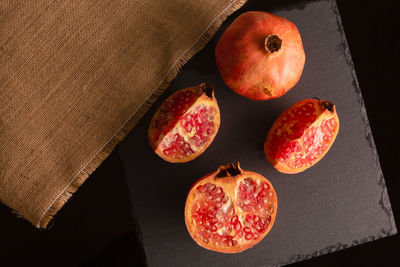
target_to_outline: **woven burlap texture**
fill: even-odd
[[[180,67],[206,44],[226,17],[241,6],[246,0],[99,0],[13,1],[0,1],[0,200],[18,214],[38,227],[44,228],[69,198],[110,153],[115,146],[129,132],[176,75]]]

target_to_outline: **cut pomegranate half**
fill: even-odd
[[[214,95],[214,86],[203,83],[198,86],[185,88],[175,93],[166,99],[155,113],[150,124],[148,132],[148,139],[154,151],[162,158],[167,161],[175,163],[189,161],[195,158],[204,152],[207,147],[211,144],[218,131],[220,123],[220,113],[218,105]]]
[[[332,145],[339,131],[339,119],[336,110],[335,105],[328,101],[315,99],[306,99],[297,103],[280,115],[274,123],[268,134],[264,145],[264,149],[267,160],[280,172],[290,174],[299,173],[312,166],[322,159]]]
[[[277,196],[271,183],[261,175],[254,172],[241,170],[238,162],[237,167],[233,164],[229,164],[222,166],[216,171],[201,178],[193,185],[188,194],[185,207],[185,221],[188,231],[193,239],[201,246],[207,249],[219,252],[228,253],[237,253],[245,250],[253,246],[262,240],[272,228],[276,216],[277,208]]]

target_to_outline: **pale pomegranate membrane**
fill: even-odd
[[[212,141],[218,130],[219,124],[219,109],[213,96],[207,96],[203,87],[193,87],[181,90],[170,97],[162,104],[152,121],[149,130],[149,138],[151,143],[157,154],[169,161],[183,162],[192,159],[202,152]]]

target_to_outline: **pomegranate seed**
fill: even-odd
[[[236,224],[235,227],[235,231],[239,231],[241,228],[241,224],[239,223],[240,224]]]
[[[253,239],[253,234],[249,233],[250,234],[246,234],[245,237],[246,240],[250,240]]]
[[[211,193],[213,192],[211,191],[214,191],[216,187],[214,184],[212,184],[208,183],[208,192]]]
[[[251,229],[248,227],[244,227],[243,230],[246,234],[251,233]]]
[[[238,216],[234,216],[231,218],[231,222],[235,224],[237,221],[238,223]]]

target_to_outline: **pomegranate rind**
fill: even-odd
[[[332,105],[332,111],[329,110],[321,104],[329,101],[314,99],[305,99],[298,102],[281,114],[274,122],[271,128],[268,133],[267,137],[264,144],[264,151],[266,158],[271,165],[277,170],[282,173],[289,174],[294,174],[302,172],[318,163],[326,154],[330,149],[334,142],[338,134],[340,124],[338,116],[335,105]],[[335,122],[335,128],[333,132],[332,137],[329,143],[324,150],[320,154],[317,159],[310,161],[310,164],[301,167],[295,168],[288,166],[278,159],[271,156],[271,150],[273,134],[277,130],[282,133],[283,132],[288,132],[289,125],[285,125],[283,118],[288,115],[288,112],[307,103],[313,103],[314,107],[316,107],[315,114],[315,119],[307,128],[302,135],[295,139],[291,139],[287,137],[283,138],[283,141],[279,145],[285,144],[285,142],[301,140],[305,133],[307,129],[314,127],[321,127],[321,124],[332,118]]]
[[[184,213],[185,219],[185,224],[192,239],[200,246],[206,249],[218,252],[231,254],[234,253],[239,253],[252,247],[260,242],[271,230],[274,224],[277,212],[278,202],[277,195],[270,181],[261,175],[255,172],[242,170],[238,162],[237,167],[241,174],[233,176],[219,177],[220,172],[232,166],[232,164],[221,166],[214,172],[208,174],[197,180],[191,187],[187,196]],[[221,187],[234,203],[236,199],[236,190],[240,182],[247,178],[251,178],[255,180],[259,180],[268,184],[269,188],[273,195],[273,213],[270,215],[271,219],[267,228],[264,233],[259,236],[256,240],[249,240],[243,243],[238,243],[237,246],[228,247],[215,245],[210,243],[205,244],[195,236],[196,226],[192,223],[193,220],[191,212],[196,193],[198,186],[211,183]]]
[[[261,11],[250,11],[242,14],[227,28],[220,38],[216,46],[215,53],[216,64],[223,79],[226,85],[238,94],[253,100],[268,100],[277,98],[286,93],[296,85],[302,74],[306,58],[300,34],[295,24],[285,18]],[[282,41],[280,50],[271,54],[267,53],[264,44],[265,38],[270,35],[277,35]]]
[[[205,93],[207,92],[198,93],[205,84],[204,83],[197,86],[184,88],[176,92],[170,96],[162,103],[153,116],[148,131],[148,139],[151,146],[157,155],[166,161],[173,163],[182,163],[190,161],[201,155],[210,145],[213,141],[218,132],[220,124],[220,110],[216,99],[214,95],[214,91],[213,89],[210,96]],[[179,124],[180,120],[187,114],[193,110],[196,106],[203,105],[209,107],[213,107],[215,110],[214,118],[213,122],[214,128],[206,143],[202,147],[198,149],[193,153],[183,158],[178,158],[170,157],[163,152],[159,145],[160,145],[162,140],[156,141],[155,142],[154,137],[158,135],[159,128],[158,130],[155,126],[155,122],[160,115],[162,108],[164,103],[176,96],[176,95],[187,91],[191,91],[198,95],[194,102],[190,105],[172,125],[169,125],[170,131],[176,127],[181,127]]]

